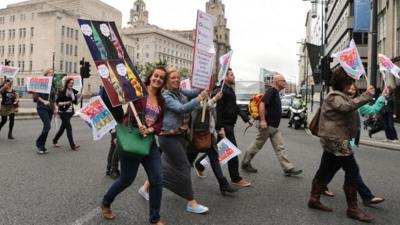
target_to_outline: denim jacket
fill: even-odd
[[[178,93],[169,91],[170,90],[166,90],[161,94],[164,98],[165,102],[165,109],[162,128],[162,133],[169,133],[169,131],[178,130],[182,125],[183,119],[185,113],[189,113],[195,109],[199,106],[199,102],[196,97],[198,96],[199,90],[192,89],[190,90],[184,89],[180,89]]]

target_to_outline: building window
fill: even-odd
[[[77,63],[75,61],[74,66],[74,73],[77,73]]]
[[[22,46],[22,55],[25,55],[25,49],[26,45],[24,43]]]
[[[20,28],[19,31],[19,38],[22,38],[22,28]]]
[[[64,43],[61,43],[60,53],[61,52],[63,55],[64,51]]]
[[[16,33],[14,28],[12,31],[12,39],[15,39],[15,33]]]
[[[74,46],[70,45],[70,54],[72,57],[73,53],[73,47]]]
[[[19,54],[21,54],[22,50],[22,49],[21,45],[18,45],[18,50],[19,48],[18,53]]]
[[[31,34],[30,32],[30,37],[33,37],[34,35],[34,27],[31,27],[30,30]]]
[[[76,45],[75,48],[74,56],[77,56],[78,54],[78,47]]]
[[[4,22],[4,16],[2,17],[0,17],[0,24],[4,24],[5,20]]]
[[[69,37],[70,33],[70,28],[68,26],[67,29],[66,37]]]
[[[22,67],[21,65],[22,71],[23,73],[25,70],[25,61],[22,61]]]
[[[78,40],[78,30],[75,30],[75,40]]]
[[[68,72],[69,72],[68,69],[68,62],[65,62],[65,71]]]
[[[32,66],[32,61],[29,61],[29,71],[33,71],[32,70],[33,64]]]
[[[65,32],[65,26],[62,26],[61,35],[64,36]]]
[[[30,54],[33,54],[33,44],[30,44]]]

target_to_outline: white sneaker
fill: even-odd
[[[144,190],[144,186],[141,186],[138,191],[138,192],[145,200],[149,201],[149,193]]]
[[[392,140],[392,143],[399,143],[399,140]]]
[[[191,213],[200,214],[204,214],[208,212],[209,211],[208,207],[206,207],[202,205],[198,204],[197,207],[193,207],[188,204],[186,208],[186,212],[187,211]]]

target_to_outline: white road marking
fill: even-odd
[[[87,222],[88,222],[95,217],[100,214],[100,207],[98,207],[92,210],[88,213],[82,217],[78,219],[70,225],[82,225],[86,223]]]

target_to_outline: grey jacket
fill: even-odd
[[[364,93],[358,97],[353,99],[346,94],[338,91],[331,91],[327,96],[324,101],[321,110],[319,125],[318,137],[325,137],[331,139],[335,139],[341,142],[345,140],[349,140],[357,135],[357,122],[358,114],[357,109],[371,100],[372,100],[372,97]]]

